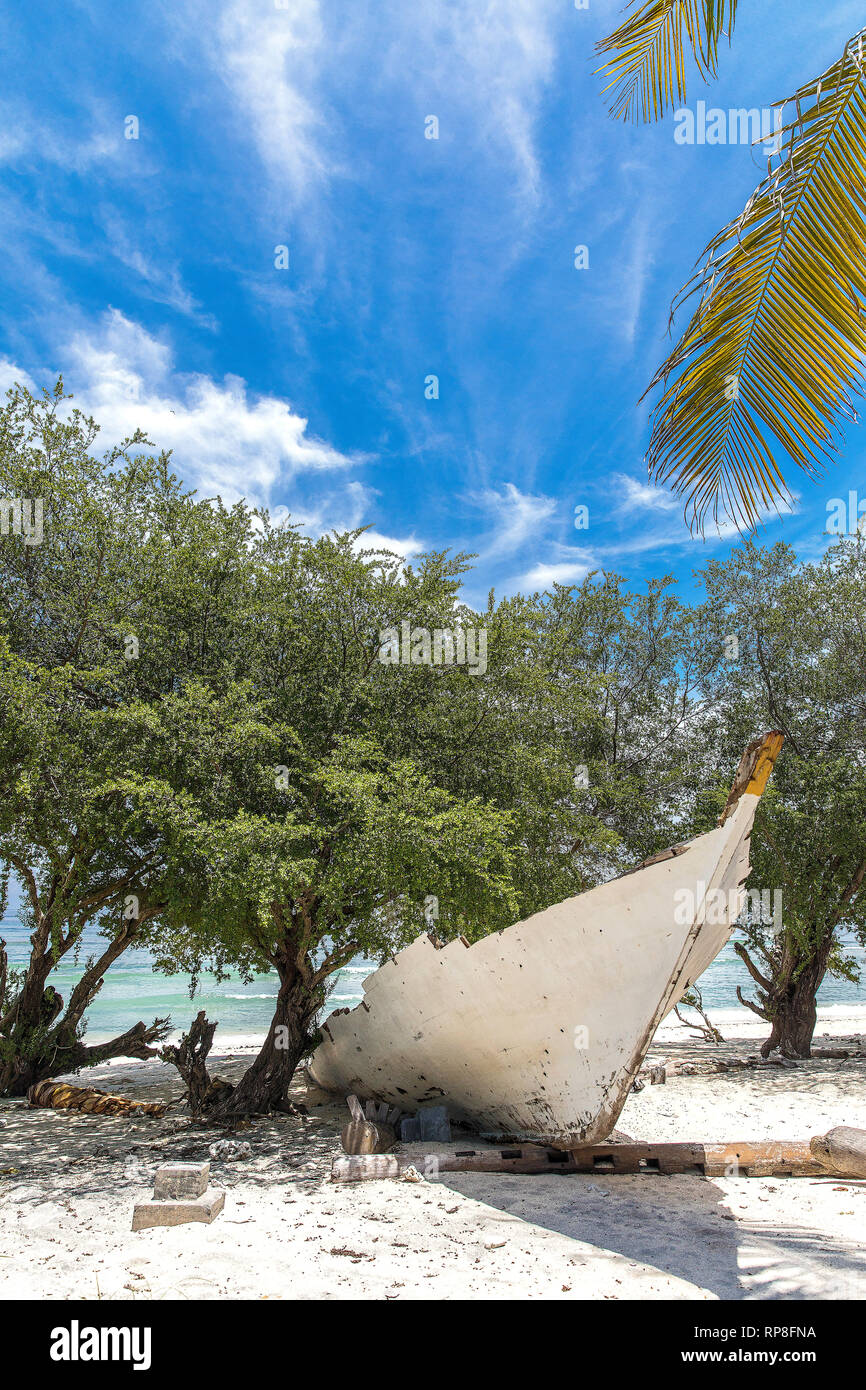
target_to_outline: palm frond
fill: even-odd
[[[730,36],[734,23],[737,0],[649,0],[645,5],[596,46],[600,53],[613,55],[599,71],[611,79],[604,91],[612,91],[610,110],[614,118],[635,119],[639,108],[643,121],[659,119],[671,107],[682,104],[685,99],[686,58],[689,48],[701,78],[707,80],[717,75],[717,57],[720,38]]]
[[[810,476],[819,474],[836,449],[842,419],[853,416],[852,394],[860,388],[866,343],[866,67],[863,60],[863,31],[848,43],[839,62],[790,97],[797,114],[780,127],[766,176],[741,213],[707,245],[693,276],[674,301],[670,316],[695,293],[701,298],[681,339],[657,372],[645,396],[662,382],[666,389],[652,410],[653,428],[647,459],[650,477],[683,495],[691,527],[702,532],[709,513],[717,523],[722,515],[747,528],[754,528],[764,511],[791,498],[775,456],[782,451]]]

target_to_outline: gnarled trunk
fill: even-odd
[[[218,1022],[209,1022],[203,1009],[197,1015],[188,1032],[182,1036],[179,1045],[166,1045],[161,1052],[161,1058],[177,1068],[186,1086],[186,1100],[192,1116],[198,1119],[208,1111],[227,1087],[227,1083],[210,1078],[207,1067],[207,1059]]]
[[[795,1059],[805,1059],[811,1057],[811,1046],[817,1019],[816,993],[825,972],[814,962],[783,988],[771,992],[770,1006],[771,1034],[761,1047],[761,1055],[765,1057],[778,1048],[783,1056]]]
[[[759,987],[757,1003],[746,998],[738,986],[737,993],[740,1002],[771,1025],[771,1033],[761,1047],[761,1055],[766,1057],[778,1049],[783,1056],[795,1059],[808,1059],[811,1055],[811,1046],[817,1018],[816,995],[826,972],[834,935],[831,931],[825,933],[807,957],[802,946],[792,939],[787,939],[775,960],[772,974],[763,975],[742,943],[735,943],[734,949]]]
[[[63,998],[51,986],[44,988],[40,985],[39,993],[32,989],[19,996],[16,1007],[3,1019],[0,1029],[0,1095],[20,1096],[25,1094],[31,1085],[51,1074],[42,1070],[53,1051],[49,1041],[49,1029],[63,1007]]]
[[[281,976],[275,1012],[266,1037],[259,1053],[238,1084],[230,1091],[217,1096],[213,1105],[208,1108],[208,1116],[218,1120],[284,1109],[288,1103],[288,1092],[296,1068],[311,1046],[310,1026],[321,1002],[317,994],[311,992],[297,972],[292,970]]]
[[[60,1043],[53,1033],[46,1034],[43,1028],[28,1031],[26,1025],[16,1030],[8,1041],[11,1051],[9,1057],[0,1062],[0,1095],[23,1096],[35,1082],[94,1066],[117,1057],[127,1057],[147,1060],[158,1055],[153,1046],[161,1041],[170,1030],[170,1019],[157,1019],[149,1026],[140,1021],[123,1034],[105,1043],[87,1046],[77,1040],[67,1044]]]
[[[102,961],[85,974],[73,991],[66,1014],[62,1018],[64,999],[54,988],[45,983],[54,962],[47,954],[31,961],[23,985],[0,1020],[0,1095],[23,1097],[34,1083],[122,1056],[146,1059],[156,1055],[151,1045],[162,1040],[171,1027],[168,1019],[156,1019],[149,1027],[140,1021],[120,1036],[102,1044],[85,1046],[78,1037],[80,1016],[102,985],[102,975],[97,973],[97,967],[107,968],[108,951]],[[0,942],[0,975],[6,976],[6,958],[4,944]],[[119,955],[123,946],[116,946],[108,961]]]

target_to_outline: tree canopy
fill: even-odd
[[[615,573],[590,574],[581,584],[465,606],[460,585],[472,557],[433,552],[412,563],[366,546],[362,530],[311,538],[257,510],[186,493],[163,456],[139,435],[97,458],[96,425],[69,407],[61,385],[39,398],[17,388],[0,414],[0,492],[43,499],[44,533],[38,546],[7,536],[0,547],[0,866],[23,885],[32,952],[23,969],[10,970],[0,947],[0,1064],[3,1089],[21,1092],[35,1079],[118,1054],[149,1055],[169,1021],[141,1022],[113,1041],[85,1047],[86,1009],[123,951],[145,945],[160,971],[276,973],[274,1019],[259,1057],[234,1092],[213,1097],[222,1114],[280,1105],[297,1062],[309,1048],[334,974],[358,954],[383,960],[424,931],[473,940],[587,888],[690,833],[709,828],[743,746],[765,726],[783,729],[789,744],[753,835],[755,882],[785,893],[785,934],[768,936],[765,921],[747,921],[743,958],[759,991],[755,1009],[783,1031],[828,970],[850,974],[837,928],[864,925],[863,639],[864,565],[858,544],[841,544],[818,565],[800,566],[789,549],[746,546],[704,571],[705,602],[685,605],[665,577],[632,594]],[[85,926],[95,924],[105,943],[65,1001],[50,982],[58,961],[77,954]]]

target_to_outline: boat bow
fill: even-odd
[[[624,875],[549,908],[471,945],[461,938],[441,947],[425,934],[365,979],[361,1004],[330,1014],[309,1069],[314,1080],[324,1088],[409,1108],[446,1100],[452,1115],[489,1137],[545,1142],[562,1148],[603,1140],[613,1128],[659,1023],[725,944],[741,910],[749,864],[749,842],[755,811],[784,738],[774,732],[748,745],[716,828],[650,859]]]

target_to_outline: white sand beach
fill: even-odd
[[[97,1116],[33,1109],[24,1102],[0,1101],[0,1298],[165,1299],[860,1299],[866,1297],[866,1182],[832,1178],[451,1174],[419,1183],[390,1180],[344,1185],[329,1181],[347,1111],[343,1104],[308,1094],[308,1115],[257,1118],[234,1135],[252,1147],[248,1159],[211,1162],[211,1183],[227,1192],[225,1209],[213,1224],[131,1231],[133,1204],[150,1196],[155,1168],[169,1161],[202,1161],[221,1132],[191,1127],[179,1108],[162,1119]],[[842,1123],[866,1128],[866,1057],[819,1058],[795,1064],[670,1077],[629,1096],[616,1132],[641,1140],[805,1139]],[[747,1013],[715,1015],[729,1041],[719,1046],[698,1041],[675,1021],[659,1030],[649,1060],[678,1064],[753,1057],[764,1028]],[[161,1062],[118,1062],[73,1079],[137,1098],[177,1098],[182,1090],[176,1072]],[[866,1048],[866,1009],[836,1006],[820,1013],[815,1047]],[[212,1072],[232,1078],[242,1071],[255,1040],[239,1039],[212,1058]],[[402,1145],[401,1152],[421,1155],[443,1147]],[[463,1133],[455,1147],[483,1146]],[[306,1089],[298,1083],[292,1097],[303,1103]]]

